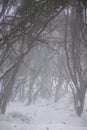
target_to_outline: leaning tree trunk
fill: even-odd
[[[13,74],[6,87],[2,96],[2,100],[0,101],[1,107],[0,105],[1,109],[1,111],[4,115],[8,102],[11,95],[11,91],[12,92],[15,81],[17,75],[19,71],[20,66],[23,59],[23,57],[20,57],[19,61],[18,62],[15,67],[14,72],[13,70]]]
[[[81,116],[82,111],[83,113],[84,106],[84,102],[86,90],[86,84],[83,76],[83,72],[81,64],[81,54],[82,42],[81,29],[83,26],[83,8],[81,3],[79,1],[78,4],[74,1],[72,9],[72,25],[73,25],[71,29],[72,33],[71,31],[72,37],[72,55],[73,67],[74,75],[73,75],[76,81],[76,84],[75,82],[78,98],[78,102],[76,110],[76,113],[79,115],[77,116]]]
[[[84,102],[86,90],[85,88],[84,91],[80,89],[78,93],[79,99],[79,101],[78,106],[76,112],[78,116],[81,116],[82,113],[84,108]],[[83,91],[83,92],[82,93],[82,91]]]
[[[83,70],[81,64],[81,48],[83,47],[82,42],[83,42],[82,39],[81,30],[83,27],[84,20],[83,15],[83,7],[80,1],[78,2],[77,2],[74,0],[72,1],[71,18],[71,41],[70,46],[67,41],[68,34],[67,36],[68,32],[67,34],[68,30],[69,16],[68,14],[66,19],[65,36],[65,48],[67,63],[68,67],[71,77],[72,80],[76,89],[77,99],[78,97],[77,101],[78,101],[76,105],[76,113],[79,115],[77,116],[81,116],[81,114],[83,110],[84,106],[84,102],[86,90],[87,86],[86,88],[86,81],[84,79],[83,74]],[[69,14],[69,11],[66,13]]]

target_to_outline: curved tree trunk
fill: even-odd
[[[71,52],[67,42],[68,21],[66,18],[66,22],[65,39],[65,47],[67,62],[68,67],[71,77],[72,80],[76,89],[77,96],[75,100],[75,96],[74,99],[75,103],[76,107],[75,107],[77,115],[80,116],[81,116],[81,114],[83,110],[84,106],[84,102],[86,90],[87,86],[86,88],[86,83],[84,82],[86,82],[83,76],[83,70],[81,64],[82,60],[81,62],[81,55],[82,41],[83,43],[82,39],[81,30],[83,27],[84,20],[83,15],[83,7],[80,1],[78,2],[74,0],[72,1],[71,18],[71,43],[70,48],[71,46]]]

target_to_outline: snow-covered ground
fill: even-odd
[[[13,102],[9,103],[8,107],[7,108],[6,115],[0,115],[0,130],[87,130],[87,104],[85,104],[85,108],[83,113],[82,116],[83,117],[78,117],[75,112],[73,108],[73,105],[71,100],[69,100],[69,96],[67,96],[62,99],[57,102],[59,103],[53,103],[52,101],[46,102],[48,101],[42,101],[44,102],[37,101],[39,102],[33,105],[27,106],[25,104],[17,102]]]

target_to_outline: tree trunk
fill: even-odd
[[[11,95],[11,91],[12,92],[15,81],[17,75],[19,71],[19,70],[22,60],[23,57],[21,57],[18,62],[13,72],[13,74],[6,87],[2,96],[2,99],[0,103],[1,104],[0,108],[1,106],[1,111],[4,115],[8,102]]]

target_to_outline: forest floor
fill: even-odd
[[[78,117],[75,112],[73,107],[73,103],[69,96],[66,96],[64,97],[56,103],[53,103],[53,101],[48,101],[48,102],[44,100],[43,101],[39,101],[32,105],[28,106],[23,103],[15,102],[11,102],[9,103],[7,108],[6,113],[5,115],[0,114],[0,130],[87,130],[87,99],[86,97],[85,107],[83,113],[81,117]]]

